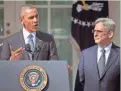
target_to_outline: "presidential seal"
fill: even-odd
[[[20,75],[20,83],[23,89],[27,91],[42,91],[46,86],[48,81],[46,72],[44,72],[46,71],[39,66],[31,65],[29,66],[24,69],[23,70]]]

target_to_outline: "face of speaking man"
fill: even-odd
[[[31,33],[32,32],[36,32],[38,27],[39,17],[38,12],[36,8],[32,8],[34,9],[27,9],[23,11],[23,15],[20,19],[21,23],[23,24],[25,29],[29,31]]]

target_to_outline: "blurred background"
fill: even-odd
[[[6,1],[0,1],[0,46],[2,46],[2,39],[3,39],[13,34],[23,28],[19,21],[19,15],[20,7],[25,4],[31,4],[36,7],[38,8],[40,17],[40,23],[39,30],[45,32],[49,33],[53,35],[54,35],[60,60],[67,60],[68,62],[72,67],[72,75],[70,75],[70,85],[71,91],[73,91],[75,78],[77,66],[79,61],[80,51],[80,50],[78,47],[78,46],[75,41],[71,35],[71,31],[72,15],[72,8],[74,3],[75,5],[76,1],[64,0],[53,0],[55,1],[47,0],[32,0],[12,1],[8,1],[4,0]],[[120,6],[120,1],[109,1],[108,3],[109,17],[113,19],[116,23],[116,32],[114,40],[114,43],[120,46]],[[91,17],[90,15],[89,17]]]

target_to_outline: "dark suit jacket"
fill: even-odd
[[[34,55],[34,59],[37,60],[57,60],[59,59],[58,56],[56,47],[53,36],[49,34],[38,31],[36,33],[36,45],[39,45],[41,47],[39,52],[36,52]],[[13,51],[14,49],[14,52],[17,48],[21,47],[25,48],[25,43],[22,30],[9,37],[5,39],[4,39],[1,55],[1,59],[4,60],[9,60],[9,59],[11,55],[10,50],[10,45]],[[28,52],[24,50],[23,57],[22,56],[21,60],[28,60],[29,58]]]
[[[110,52],[106,66],[104,71],[102,77],[99,77],[98,69],[97,64],[97,50],[98,46],[96,45],[87,49],[86,48],[83,52],[82,50],[81,58],[79,66],[79,77],[80,83],[75,85],[81,86],[79,87],[75,86],[75,91],[120,91],[120,48],[113,44]]]

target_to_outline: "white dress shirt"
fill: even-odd
[[[29,39],[28,36],[30,35],[30,31],[29,33],[24,27],[23,30],[23,35],[25,43],[26,44],[28,44]],[[31,34],[33,35],[33,39],[34,45],[35,47],[36,41],[36,32],[32,32]]]
[[[105,50],[105,60],[106,58],[105,62],[105,66],[107,63],[108,59],[112,45],[112,43],[110,44],[106,47],[104,48]],[[102,49],[100,45],[98,45],[97,58],[97,63],[98,63],[102,53],[101,51]]]

